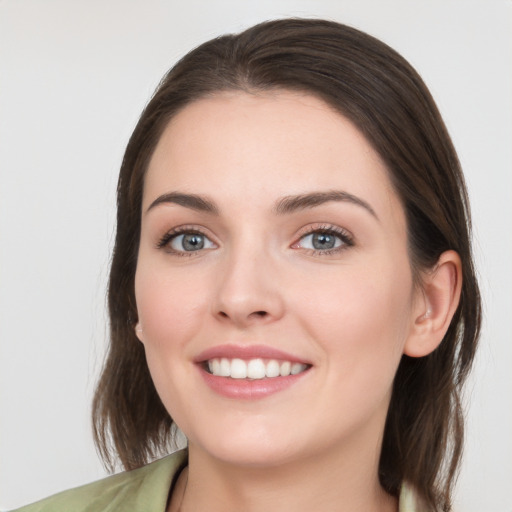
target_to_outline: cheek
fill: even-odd
[[[403,352],[403,348],[408,331],[410,304],[410,282],[407,273],[398,272],[391,274],[368,271],[354,272],[338,280],[339,286],[328,293],[317,293],[307,301],[311,306],[308,316],[303,316],[303,327],[308,330],[310,337],[316,339],[321,350],[323,360],[320,365],[327,370],[323,373],[325,388],[332,391],[319,400],[319,409],[328,410],[336,402],[340,412],[333,412],[333,424],[339,421],[349,421],[340,417],[351,410],[354,418],[368,418],[378,411],[383,415],[387,412],[394,377]]]
[[[137,269],[135,280],[135,293],[139,321],[143,329],[142,338],[148,367],[157,391],[169,414],[176,420],[187,416],[182,413],[188,406],[188,395],[183,395],[183,383],[189,381],[193,366],[184,364],[190,349],[189,341],[195,337],[202,324],[200,317],[205,304],[200,302],[202,295],[197,293],[197,283],[192,283],[183,275],[173,275],[154,264],[145,266],[143,261]]]
[[[329,354],[329,359],[339,359],[345,367],[363,359],[384,362],[386,357],[394,365],[401,355],[403,344],[407,336],[410,316],[412,282],[407,267],[403,270],[384,262],[380,267],[343,269],[339,276],[318,276],[315,286],[308,287],[311,291],[298,307],[302,308],[302,316],[305,326]]]
[[[191,337],[201,324],[197,317],[206,306],[204,296],[197,291],[197,282],[191,282],[183,272],[176,275],[160,270],[157,265],[149,266],[142,264],[137,269],[135,280],[135,290],[137,309],[144,336],[143,338],[147,353],[151,350],[166,351],[171,351],[182,345],[184,340]]]

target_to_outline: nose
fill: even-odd
[[[239,328],[243,328],[272,322],[281,318],[285,310],[282,291],[276,261],[272,256],[264,251],[238,250],[234,248],[229,255],[223,262],[223,267],[218,276],[218,284],[213,307],[213,313],[219,321],[232,324]]]

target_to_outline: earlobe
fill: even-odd
[[[143,331],[142,326],[139,321],[135,326],[135,333],[138,339],[142,342],[143,342]]]
[[[434,268],[423,275],[422,298],[418,300],[413,315],[413,323],[410,334],[403,349],[405,354],[412,357],[422,357],[428,355],[438,347],[446,334],[459,303],[462,283],[462,274],[460,257],[454,250],[443,252]]]

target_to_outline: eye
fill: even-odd
[[[217,246],[205,235],[196,231],[182,231],[178,232],[174,231],[168,233],[162,238],[158,244],[158,248],[165,248],[172,253],[181,253],[181,254],[197,252],[202,250],[215,248]]]
[[[329,250],[341,246],[342,242],[340,238],[330,233],[317,232],[306,235],[301,238],[301,246],[306,249],[323,250]]]
[[[352,237],[346,231],[333,227],[323,228],[313,230],[303,235],[292,247],[295,249],[301,248],[321,254],[328,254],[342,250],[353,245]]]

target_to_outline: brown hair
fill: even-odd
[[[352,121],[366,137],[385,162],[406,214],[411,265],[415,275],[434,266],[443,251],[450,249],[456,250],[462,259],[463,282],[460,303],[443,342],[432,354],[422,358],[402,357],[396,376],[383,439],[379,475],[382,486],[392,495],[398,495],[402,481],[408,481],[433,511],[449,510],[451,493],[461,455],[463,436],[463,420],[460,399],[461,387],[472,364],[480,328],[481,312],[480,298],[471,254],[469,205],[463,176],[455,150],[434,101],[418,74],[400,55],[380,41],[353,28],[329,21],[308,19],[288,19],[262,23],[239,34],[220,37],[198,47],[177,63],[164,78],[143,113],[129,141],[122,164],[118,184],[117,232],[109,282],[110,343],[108,355],[95,394],[93,410],[96,444],[111,469],[117,456],[126,469],[136,468],[171,448],[173,422],[160,400],[150,377],[143,349],[134,332],[137,315],[134,293],[144,176],[150,158],[167,123],[178,111],[197,99],[225,90],[238,90],[252,92],[279,89],[307,92],[322,99]]]

